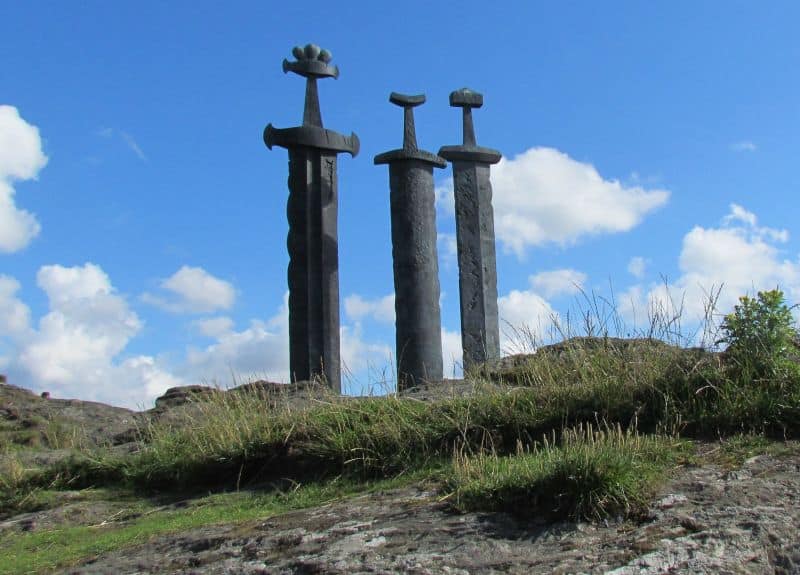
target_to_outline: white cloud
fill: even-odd
[[[717,304],[718,313],[728,313],[737,302],[739,296],[777,288],[783,289],[789,303],[800,302],[800,255],[790,259],[783,256],[778,245],[788,240],[788,231],[758,226],[756,216],[733,203],[719,227],[706,228],[697,225],[684,235],[679,261],[680,278],[664,285],[634,286],[621,298],[622,308],[628,318],[632,315],[634,307],[640,319],[655,308],[669,312],[683,306],[683,322],[689,324],[701,320],[710,294],[720,288]]]
[[[0,179],[9,180],[20,180],[35,179],[39,171],[47,164],[47,158],[43,152],[38,129],[21,118],[17,109],[7,105],[0,105]]]
[[[276,316],[266,322],[259,320],[251,320],[249,327],[241,331],[232,331],[219,335],[214,343],[202,349],[190,348],[187,353],[187,359],[185,379],[218,385],[225,387],[255,378],[287,383],[289,376],[288,314],[285,319],[281,316]]]
[[[166,298],[148,293],[144,293],[141,297],[142,301],[173,313],[208,313],[231,308],[235,302],[236,294],[234,287],[228,282],[215,277],[199,267],[183,266],[172,276],[161,282],[160,287],[170,293],[170,297]]]
[[[538,294],[528,290],[512,290],[509,294],[500,297],[498,301],[501,337],[501,350],[502,354],[513,353],[520,353],[532,350],[550,337],[552,327],[558,320],[558,315],[548,302]]]
[[[187,381],[177,377],[160,367],[157,360],[149,356],[137,356],[126,360],[114,371],[122,377],[120,383],[126,380],[131,382],[123,388],[129,390],[124,405],[141,409],[147,409],[153,406],[153,400],[163,394],[167,389],[186,385]]]
[[[454,191],[454,181],[452,176],[448,176],[436,186],[434,190],[435,196],[435,205],[440,214],[446,217],[453,217],[455,214]]]
[[[737,221],[745,224],[751,227],[755,227],[757,223],[757,216],[753,213],[749,211],[737,204],[730,204],[730,213],[723,218],[723,224],[729,226]]]
[[[223,337],[232,331],[234,326],[234,321],[228,317],[223,316],[221,317],[209,318],[192,322],[192,325],[204,336],[215,338]]]
[[[364,339],[362,325],[357,321],[353,326],[342,326],[340,332],[340,352],[342,367],[343,388],[349,375],[361,372],[366,369],[373,371],[379,371],[391,365],[392,357],[392,348],[387,344],[380,342],[369,342]]]
[[[463,353],[461,333],[458,331],[450,331],[443,327],[441,336],[442,340],[443,374],[445,378],[460,378],[463,374]]]
[[[167,373],[153,357],[143,356],[127,359],[121,357],[126,345],[141,331],[142,323],[122,296],[116,294],[109,278],[99,266],[89,263],[82,266],[66,267],[58,265],[42,266],[37,275],[37,285],[48,295],[49,311],[39,319],[37,327],[30,325],[30,311],[15,295],[20,285],[12,278],[0,277],[0,324],[14,329],[4,332],[6,345],[13,350],[5,362],[11,378],[16,383],[37,390],[49,390],[56,397],[77,397],[130,407],[149,406],[154,398],[168,387],[181,384],[181,380]]]
[[[17,209],[14,200],[14,189],[5,182],[0,181],[0,252],[11,253],[18,251],[26,247],[39,233],[41,228],[35,216],[28,211]]]
[[[784,229],[779,229],[757,226],[758,220],[756,215],[737,204],[733,203],[729,205],[730,213],[723,218],[722,222],[724,227],[734,228],[737,223],[744,224],[745,228],[749,228],[749,233],[754,236],[764,237],[771,241],[783,243],[787,242],[789,238],[789,232]]]
[[[30,310],[18,299],[19,281],[0,275],[0,365],[14,383],[39,391],[48,390],[56,397],[74,397],[134,408],[151,407],[153,400],[168,388],[191,383],[216,383],[225,387],[255,378],[289,382],[288,293],[274,316],[266,320],[251,320],[248,327],[237,331],[232,319],[223,315],[192,322],[193,328],[213,341],[204,347],[189,347],[178,364],[168,366],[163,358],[144,355],[125,357],[126,346],[141,332],[142,323],[123,297],[117,294],[107,274],[97,265],[89,263],[78,267],[42,266],[37,276],[37,284],[47,294],[50,308],[34,328],[30,323]],[[364,338],[360,322],[341,327],[341,355],[345,370],[358,372],[369,367],[385,368],[390,365],[391,348],[384,343]],[[367,311],[374,313],[392,301],[387,297]]]
[[[223,386],[234,384],[233,377],[238,382],[259,378],[280,382],[290,382],[288,316],[288,291],[282,305],[275,315],[266,321],[252,320],[249,327],[241,331],[234,331],[231,325],[222,318],[195,323],[209,329],[219,329],[214,343],[202,349],[188,349],[184,378],[188,379],[215,382]],[[384,343],[365,341],[360,321],[350,325],[343,325],[340,330],[340,352],[344,380],[350,373],[357,373],[369,367],[382,368],[389,364],[392,349]],[[369,308],[366,313],[371,313],[374,308]]]
[[[20,288],[19,282],[15,279],[8,276],[0,275],[0,337],[4,336],[9,337],[22,337],[27,334],[30,328],[30,311],[28,307],[16,297],[17,292]]]
[[[123,131],[119,133],[123,139],[128,147],[137,157],[143,161],[147,161],[147,159],[141,148],[136,141],[131,135]]]
[[[757,148],[756,144],[751,141],[747,140],[740,140],[742,141],[735,142],[730,145],[731,150],[737,152],[756,152]]]
[[[497,239],[509,250],[521,257],[529,247],[551,243],[566,245],[574,243],[584,236],[627,231],[638,225],[647,214],[664,205],[669,197],[669,191],[661,189],[648,190],[638,186],[626,187],[616,180],[604,180],[592,165],[580,162],[557,150],[549,148],[532,148],[510,160],[503,158],[492,170],[492,181],[494,192],[495,226]]]
[[[250,321],[249,327],[241,331],[235,331],[232,325],[225,326],[222,321],[216,327],[229,327],[216,334],[214,342],[202,349],[192,348],[187,350],[186,363],[184,370],[186,379],[218,384],[224,387],[254,378],[282,382],[289,382],[288,291],[281,305],[274,315],[265,321],[255,319]]]
[[[580,291],[587,278],[586,274],[573,269],[560,269],[541,272],[530,277],[529,280],[532,287],[546,297],[549,298],[561,295],[569,295],[577,293]]]
[[[457,247],[457,237],[455,233],[438,232],[437,237],[437,245],[439,260],[443,265],[449,269],[456,265],[458,256]]]
[[[131,134],[123,130],[116,130],[110,127],[101,127],[94,131],[95,136],[105,139],[111,139],[116,134],[118,134],[121,140],[125,143],[126,147],[138,157],[142,161],[146,162],[147,158],[139,144]]]
[[[393,293],[376,299],[366,299],[356,293],[346,297],[344,302],[345,312],[347,316],[350,320],[357,321],[367,318],[383,323],[394,323],[395,319],[395,296]]]
[[[114,294],[108,277],[98,266],[88,263],[81,267],[67,268],[55,265],[42,267],[37,275],[37,283],[46,293],[50,302],[50,312],[40,319],[37,332],[21,351],[19,362],[30,374],[43,383],[59,385],[75,385],[86,377],[99,376],[108,367],[110,360],[120,353],[127,343],[141,328],[141,322],[122,297]]]
[[[628,264],[627,269],[635,278],[639,279],[643,278],[645,273],[648,262],[645,258],[639,256],[635,256],[630,260]]]
[[[12,185],[12,181],[35,179],[47,162],[47,158],[43,152],[38,129],[21,118],[17,109],[7,105],[0,105],[0,252],[12,253],[25,248],[40,231],[40,225],[34,215],[17,207],[15,201],[15,191]]]
[[[37,283],[41,289],[45,291],[49,299],[51,308],[58,308],[73,301],[87,300],[96,296],[108,295],[112,293],[112,288],[109,278],[99,266],[87,262],[83,267],[65,267],[58,265],[50,265],[41,267],[37,275]]]

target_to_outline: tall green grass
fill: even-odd
[[[140,451],[124,456],[81,454],[26,480],[32,485],[79,486],[120,483],[146,490],[228,487],[285,480],[317,481],[342,475],[363,478],[398,476],[452,458],[453,453],[480,456],[515,456],[520,446],[533,450],[544,435],[559,441],[583,426],[600,423],[645,434],[710,438],[746,432],[762,433],[778,437],[797,437],[800,432],[800,369],[778,369],[756,372],[739,369],[741,354],[734,363],[726,354],[673,345],[680,337],[680,315],[663,315],[642,338],[622,339],[608,337],[604,327],[609,320],[595,301],[597,321],[586,320],[588,337],[573,337],[497,368],[467,374],[472,392],[425,401],[403,396],[346,398],[316,388],[303,402],[294,401],[289,393],[280,398],[258,387],[209,395],[142,429]],[[589,451],[619,444],[587,441],[579,449]],[[671,337],[672,344],[652,336]],[[634,464],[623,456],[620,465]]]
[[[632,517],[643,513],[666,468],[674,464],[680,455],[687,450],[687,443],[663,437],[645,437],[630,429],[624,431],[620,425],[595,428],[590,424],[564,430],[558,440],[554,437],[528,450],[521,448],[514,456],[499,456],[495,453],[456,457],[453,472],[446,485],[454,505],[460,510],[504,511],[525,519],[555,519],[568,518],[593,520],[616,516]]]
[[[654,342],[640,341],[636,343],[570,341],[561,349],[534,354],[526,363],[496,377],[493,385],[475,382],[476,390],[468,396],[426,401],[394,396],[365,398],[320,397],[307,407],[270,406],[257,394],[221,394],[195,404],[182,421],[151,425],[139,453],[119,458],[74,461],[58,471],[67,477],[71,465],[80,484],[99,479],[122,479],[144,488],[201,486],[293,477],[351,474],[373,477],[399,474],[438,458],[448,458],[455,448],[475,452],[490,449],[500,454],[512,453],[519,442],[530,445],[546,434],[583,423],[608,422],[646,432],[708,437],[744,432],[762,432],[780,437],[797,435],[800,430],[800,378],[787,376],[753,383],[733,380],[718,356],[702,352],[682,350]]]

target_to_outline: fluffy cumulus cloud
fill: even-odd
[[[55,397],[74,397],[134,408],[146,408],[169,387],[194,383],[216,384],[227,387],[258,378],[282,382],[289,381],[288,292],[274,315],[266,320],[251,319],[246,327],[238,330],[233,319],[226,316],[204,317],[191,322],[194,333],[205,340],[205,344],[189,346],[182,355],[171,354],[170,359],[158,356],[126,354],[130,342],[141,332],[143,324],[124,297],[117,292],[107,274],[98,265],[87,263],[82,266],[68,267],[57,265],[42,266],[37,275],[37,284],[47,297],[49,309],[34,325],[29,307],[19,299],[20,283],[14,278],[0,275],[0,367],[13,383],[39,391],[49,390]],[[353,374],[362,377],[367,370],[372,370],[367,385],[375,380],[375,372],[391,373],[391,348],[385,343],[365,337],[360,320],[341,327],[341,355],[345,376],[345,389],[356,392],[365,390],[367,386],[348,385],[348,377]],[[394,299],[388,296],[372,302],[352,297],[351,313],[360,318],[369,316],[386,317]]]
[[[498,299],[501,337],[501,350],[503,354],[528,352],[534,349],[551,338],[553,326],[558,323],[558,315],[547,300],[533,290],[514,290]]]
[[[4,329],[5,345],[13,349],[12,357],[5,362],[12,380],[34,389],[51,391],[56,396],[99,400],[112,404],[133,407],[149,405],[153,398],[170,386],[179,384],[180,380],[162,369],[152,357],[123,358],[122,353],[129,341],[139,333],[143,324],[121,295],[117,294],[105,272],[97,265],[89,263],[82,266],[68,267],[56,265],[42,266],[37,275],[37,284],[47,295],[50,310],[38,320],[38,325],[31,325],[29,309],[15,296],[20,284],[7,277],[0,278],[0,323]]]
[[[224,387],[253,379],[265,379],[278,382],[287,382],[291,380],[289,362],[288,291],[281,306],[274,315],[265,321],[252,319],[246,329],[236,330],[233,321],[226,317],[219,317],[196,321],[193,325],[204,335],[215,340],[210,344],[201,348],[195,347],[188,350],[185,364],[180,371],[184,379],[217,384]],[[345,387],[351,378],[367,370],[374,372],[384,368],[390,363],[391,351],[389,346],[379,341],[371,341],[365,338],[362,323],[357,320],[340,327],[340,351]],[[393,298],[386,297],[374,302],[351,296],[344,300],[351,302],[350,317],[363,318],[374,314],[383,315],[377,302],[388,300],[391,305],[393,319]]]
[[[679,261],[680,277],[672,283],[650,286],[633,286],[621,300],[628,315],[638,314],[640,318],[651,315],[654,309],[673,313],[681,310],[689,322],[702,318],[711,293],[717,295],[717,310],[722,313],[728,313],[736,303],[739,296],[776,288],[782,289],[790,302],[800,301],[800,255],[787,257],[781,245],[788,241],[789,236],[786,230],[760,226],[756,215],[733,203],[718,227],[695,226],[684,236]]]
[[[42,267],[37,275],[37,284],[47,294],[51,311],[41,319],[36,335],[28,343],[20,355],[20,363],[39,381],[56,384],[71,381],[77,381],[88,373],[101,374],[111,358],[120,353],[127,343],[141,328],[141,322],[122,297],[114,293],[109,278],[98,266],[88,263],[81,267],[68,268],[56,265]]]
[[[627,268],[628,272],[636,278],[640,279],[644,277],[648,261],[644,258],[640,256],[634,256],[629,262]]]
[[[580,291],[587,278],[586,274],[573,269],[557,269],[538,273],[529,278],[530,283],[533,288],[548,298],[564,295],[572,295]]]
[[[452,331],[442,328],[442,346],[443,368],[443,374],[445,378],[460,378],[463,374],[463,351],[460,331]]]
[[[222,337],[232,331],[234,327],[234,322],[231,318],[224,316],[209,318],[193,321],[192,324],[199,333],[207,337],[216,338]]]
[[[383,323],[394,323],[395,319],[395,296],[393,293],[382,297],[374,299],[365,298],[357,294],[353,294],[345,298],[344,302],[345,312],[348,318],[354,321],[359,321],[366,318]]]
[[[8,276],[0,275],[0,370],[5,373],[8,369],[15,354],[16,356],[14,342],[27,338],[30,333],[30,310],[23,302],[18,299],[17,294],[21,286],[17,280]]]
[[[231,309],[237,296],[233,285],[210,274],[201,267],[182,266],[175,274],[161,282],[160,287],[166,292],[165,296],[146,293],[142,294],[142,300],[152,305],[173,313],[209,313],[217,311]]]
[[[384,384],[387,379],[385,372],[391,368],[392,356],[392,347],[385,343],[378,341],[369,341],[364,335],[362,325],[359,321],[353,324],[341,327],[340,353],[342,366],[343,389],[356,393],[360,390],[368,389],[374,384]],[[366,376],[367,381],[361,381],[361,376]]]
[[[30,310],[24,303],[17,298],[17,293],[21,286],[17,280],[11,277],[0,275],[0,334],[9,337],[23,337],[29,332],[30,316]]]
[[[566,154],[551,148],[533,148],[509,160],[504,158],[492,170],[496,235],[502,246],[522,257],[528,248],[548,243],[569,245],[588,235],[628,231],[640,223],[646,215],[665,204],[670,196],[667,190],[622,185],[618,180],[605,180],[592,165],[574,160]]]
[[[214,384],[226,387],[253,379],[264,379],[272,381],[285,382],[289,380],[288,313],[285,320],[282,314],[266,321],[258,320],[251,320],[249,326],[240,331],[232,330],[218,334],[213,343],[204,348],[190,348],[187,353],[186,378],[196,380],[201,383]]]
[[[24,120],[15,107],[0,104],[0,252],[11,253],[24,249],[40,231],[40,225],[33,214],[16,206],[14,181],[34,179],[47,162],[47,158],[42,149],[42,144],[38,129]]]
[[[498,299],[499,316],[501,329],[501,352],[506,353],[517,353],[528,352],[563,335],[558,330],[569,331],[569,326],[562,325],[559,313],[553,308],[548,299],[568,295],[574,295],[582,290],[587,278],[586,274],[577,270],[567,268],[540,272],[528,277],[529,289],[513,290]]]
[[[193,323],[204,335],[213,339],[212,343],[204,347],[192,347],[188,349],[185,364],[182,369],[182,374],[185,378],[208,384],[215,384],[226,387],[253,379],[263,379],[279,382],[289,382],[288,291],[282,303],[273,316],[266,320],[252,319],[246,328],[236,331],[233,320],[226,317],[210,318]]]

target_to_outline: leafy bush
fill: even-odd
[[[790,306],[785,303],[783,291],[775,290],[758,292],[757,297],[741,296],[733,312],[725,317],[721,327],[723,336],[719,343],[728,343],[726,355],[740,377],[746,380],[772,377],[783,374],[796,365],[789,361],[789,353],[794,347],[794,341],[798,334],[795,328]]]

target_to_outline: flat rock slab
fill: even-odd
[[[610,525],[566,522],[553,525],[520,521],[503,514],[453,514],[435,491],[419,486],[341,500],[324,506],[242,524],[198,529],[175,535],[157,537],[144,545],[110,554],[63,573],[324,574],[409,573],[413,574],[534,573],[608,573],[619,575],[670,573],[800,573],[800,455],[780,457],[760,456],[747,461],[740,470],[728,471],[715,466],[682,468],[656,498],[647,521],[637,524],[618,522]]]

